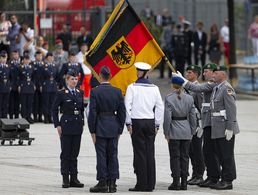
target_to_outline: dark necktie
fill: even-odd
[[[72,90],[72,95],[75,96],[76,96],[75,90]]]

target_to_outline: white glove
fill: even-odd
[[[178,73],[174,72],[172,72],[172,77],[180,77],[180,75]]]
[[[233,131],[231,130],[226,129],[225,132],[226,139],[227,141],[231,140],[231,139],[233,136]]]
[[[197,137],[200,138],[202,137],[203,133],[203,128],[199,127],[198,126],[196,130],[197,134]]]
[[[177,71],[177,76],[182,78],[184,80],[183,87],[185,86],[188,81],[187,79],[182,76],[181,72]]]

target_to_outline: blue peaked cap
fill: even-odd
[[[181,77],[173,76],[171,80],[171,83],[174,84],[181,86],[183,85],[184,81]]]

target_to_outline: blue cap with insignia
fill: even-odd
[[[7,52],[4,50],[2,50],[0,54],[1,57],[7,57]]]
[[[146,71],[150,70],[151,68],[152,67],[148,64],[144,62],[137,62],[134,64],[137,70]]]
[[[171,80],[171,83],[175,85],[182,86],[184,82],[183,78],[175,76],[173,76]]]
[[[111,72],[110,74],[110,70],[107,66],[103,65],[105,66],[102,66],[100,70],[100,74],[104,76],[110,76]]]
[[[78,76],[78,72],[72,69],[70,69],[69,71],[68,69],[67,75],[71,76],[76,77]]]

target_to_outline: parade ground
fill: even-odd
[[[86,123],[83,134],[80,153],[78,161],[79,173],[79,178],[81,182],[85,184],[85,188],[71,188],[65,189],[61,188],[62,180],[60,173],[60,143],[56,129],[54,129],[53,124],[46,124],[38,123],[31,125],[30,136],[36,138],[29,147],[25,141],[22,147],[18,145],[17,140],[11,147],[7,141],[4,146],[0,146],[0,195],[43,194],[84,194],[89,193],[89,188],[96,184],[96,159],[95,150]],[[134,186],[136,180],[133,171],[133,155],[130,136],[126,129],[120,138],[119,145],[120,178],[117,182],[118,188],[118,193],[127,194],[189,194],[193,195],[230,194],[239,195],[254,194],[258,194],[258,119],[258,99],[239,95],[237,102],[237,117],[241,132],[236,136],[235,149],[235,153],[237,172],[237,178],[233,183],[234,189],[230,191],[218,191],[207,188],[200,188],[196,186],[188,186],[188,191],[168,191],[167,188],[172,181],[170,174],[168,147],[161,128],[157,135],[155,144],[156,148],[156,170],[157,176],[156,189],[151,193],[143,193],[128,192],[129,188]],[[160,84],[163,97],[169,90],[169,81],[165,79],[162,80],[156,79],[156,74],[154,80]]]

